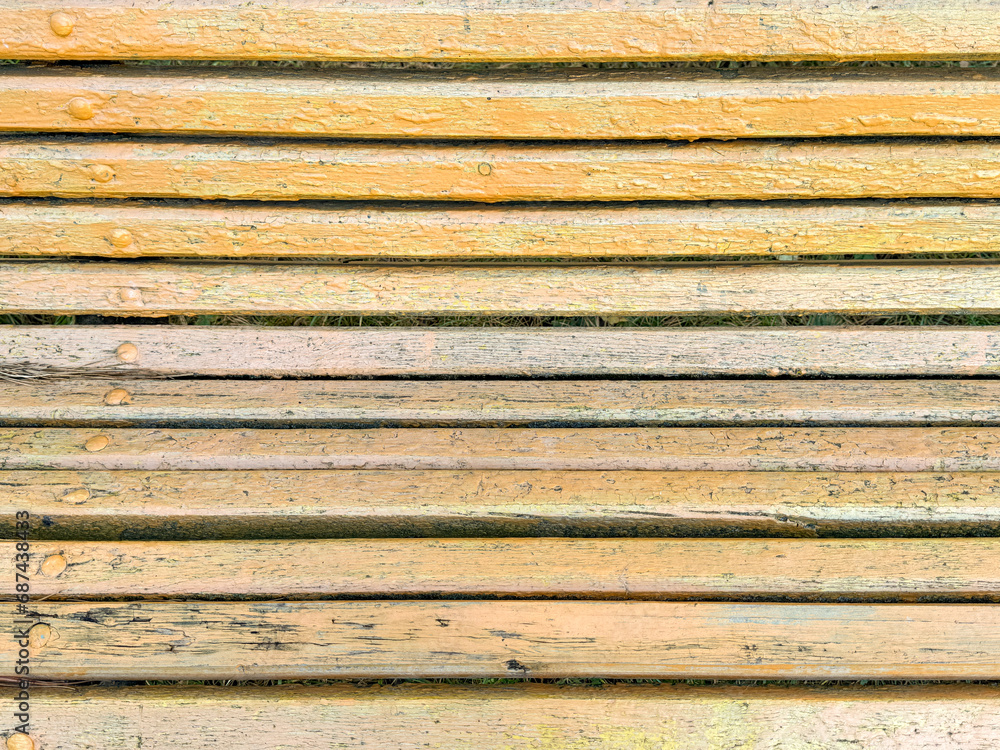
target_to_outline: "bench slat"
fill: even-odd
[[[162,202],[70,203],[0,201],[0,254],[129,257],[183,256],[194,257],[271,257],[536,258],[744,256],[859,254],[971,253],[994,252],[1000,228],[1000,204],[989,202],[855,202],[667,204],[590,204],[583,206],[462,206],[418,204],[397,207],[380,204],[326,203],[310,206]]]
[[[543,380],[459,381],[249,381],[236,386],[229,380],[125,380],[77,379],[0,384],[0,424],[10,426],[182,426],[194,427],[381,426],[572,425],[576,426],[643,425],[836,425],[880,424],[891,425],[1000,425],[1000,382],[986,380],[806,381],[677,380],[673,381]]]
[[[31,691],[31,732],[45,750],[76,750],[102,738],[107,748],[214,750],[219,747],[235,747],[261,737],[303,750],[400,746],[418,736],[422,747],[440,750],[462,746],[499,750],[530,744],[569,747],[614,748],[624,738],[637,747],[669,746],[675,742],[690,750],[717,750],[720,746],[749,747],[756,743],[772,747],[794,747],[804,735],[814,742],[927,750],[951,746],[974,750],[989,750],[994,746],[1000,698],[994,686],[964,684],[851,688],[771,687],[613,686],[593,688],[523,684],[481,686],[425,685],[346,687],[277,686],[264,688],[163,687],[47,689],[36,686]],[[4,690],[0,699],[15,704],[16,691]]]
[[[24,69],[7,69],[0,81],[0,131],[363,137],[368,138],[497,138],[508,139],[701,138],[884,135],[1000,136],[1000,77],[995,69],[982,69],[973,77],[965,70],[908,68],[896,69],[747,68],[741,71],[690,70],[489,72],[472,74],[444,71],[408,72],[384,70],[326,72],[195,69]]]
[[[645,470],[786,471],[1000,471],[1000,428],[834,428],[717,427],[711,428],[426,428],[262,430],[8,428],[0,430],[0,469],[128,470],[297,469]]]
[[[346,470],[330,471],[0,471],[0,530],[12,537],[16,512],[28,509],[32,515],[32,539],[217,539],[337,537],[583,535],[863,536],[1000,535],[1000,485],[997,473],[803,472],[648,471]]]
[[[0,6],[0,28],[6,29],[0,51],[4,57],[27,59],[381,60],[456,61],[598,61],[728,59],[790,60],[897,59],[984,59],[1000,55],[1000,35],[995,31],[996,0],[940,4],[934,0],[891,0],[877,5],[857,0],[832,5],[821,0],[777,4],[748,0],[708,6],[697,0],[681,0],[665,6],[652,0],[638,0],[601,6],[577,0],[552,4],[538,0],[449,2],[370,0],[363,4],[334,0],[307,3],[273,0],[244,4],[180,0],[167,6],[148,0],[140,3],[117,0],[5,0]]]
[[[745,534],[781,536],[885,535],[997,533],[1000,523],[1000,490],[995,473],[803,472],[629,472],[412,470],[408,471],[351,470],[329,471],[116,471],[0,471],[5,492],[0,501],[0,524],[12,534],[15,512],[29,508],[35,519],[32,534],[37,539],[183,539],[352,536],[515,535],[595,534],[720,535]]]
[[[813,263],[777,264],[622,266],[597,265],[563,266],[540,264],[533,266],[365,266],[245,264],[70,262],[19,261],[0,263],[0,313],[111,314],[126,316],[165,316],[174,314],[285,315],[573,315],[768,314],[808,314],[812,313],[879,314],[1000,313],[1000,265],[988,263],[832,264]]]
[[[985,604],[813,604],[491,601],[433,602],[111,602],[77,603],[48,601],[39,604],[42,621],[29,636],[33,678],[100,680],[158,680],[415,677],[471,678],[570,677],[769,679],[996,679],[1000,672],[1000,606]],[[0,645],[4,676],[13,675],[17,642],[11,637]]]
[[[1000,374],[1000,328],[993,326],[732,327],[678,328],[495,327],[491,328],[410,327],[98,326],[0,326],[0,358],[13,362],[28,361],[60,368],[80,368],[95,363],[168,375],[332,377],[409,376],[748,376],[811,375],[868,376],[963,376]],[[115,354],[128,352],[127,363]]]
[[[885,141],[780,141],[579,143],[505,143],[431,144],[283,141],[199,143],[67,136],[63,138],[9,137],[0,140],[0,197],[256,199],[260,200],[355,199],[452,200],[486,202],[525,201],[882,198],[1000,198],[1000,151],[993,139]]]
[[[340,598],[557,597],[612,599],[801,599],[839,601],[843,597],[884,601],[1000,599],[1000,539],[866,539],[862,540],[630,539],[496,539],[300,540],[290,541],[126,542],[32,542],[29,560],[32,596],[53,600],[98,597],[336,597]],[[0,542],[0,555],[13,567],[17,557],[16,542]],[[15,584],[12,579],[0,586],[0,594],[15,597]]]

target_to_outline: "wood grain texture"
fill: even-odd
[[[0,140],[0,197],[252,199],[256,200],[381,199],[495,202],[510,201],[588,201],[867,198],[999,198],[1000,153],[994,140],[820,141],[737,140],[729,142],[587,142],[583,143],[481,142],[460,143],[326,142],[281,140],[201,142],[124,139],[78,136],[51,138],[9,136]]]
[[[0,81],[0,131],[359,137],[363,138],[666,139],[879,135],[1000,136],[1000,77],[996,70],[811,68],[719,70],[576,70],[471,73],[444,71],[344,70],[326,72],[235,69],[9,68]]]
[[[985,380],[930,380],[854,381],[850,380],[766,381],[714,380],[641,381],[627,380],[513,380],[253,381],[235,384],[231,381],[207,380],[160,381],[119,379],[76,379],[0,384],[0,424],[10,426],[176,426],[200,427],[363,426],[540,426],[545,424],[582,426],[731,425],[1000,425],[1000,382]]]
[[[390,602],[107,602],[77,603],[48,601],[35,603],[42,625],[51,629],[29,649],[33,678],[142,680],[421,677],[465,678],[572,677],[771,679],[995,679],[1000,672],[1000,606],[988,604],[801,604],[536,601]],[[18,641],[8,638],[0,646],[2,676],[12,675]]]
[[[731,471],[759,470],[860,471],[1000,471],[1000,428],[825,428],[723,427],[715,428],[427,428],[262,430],[7,428],[0,430],[0,469],[137,470],[292,469],[646,470],[671,471],[700,470]]]
[[[6,29],[0,52],[9,59],[166,59],[245,60],[268,59],[470,61],[593,61],[728,59],[791,60],[992,58],[1000,54],[1000,38],[994,23],[998,6],[993,0],[964,0],[943,4],[928,0],[889,0],[878,5],[854,0],[832,4],[818,0],[775,4],[751,0],[726,1],[710,6],[695,0],[681,0],[665,6],[652,0],[627,0],[597,5],[576,0],[553,5],[534,0],[417,3],[410,0],[370,0],[361,4],[341,0],[240,2],[203,2],[182,0],[165,7],[152,0],[125,3],[120,0],[5,0],[0,7],[0,28]]]
[[[707,314],[805,314],[831,312],[850,314],[1000,314],[1000,265],[988,262],[871,264],[773,263],[718,265],[623,266],[603,265],[563,266],[540,264],[533,266],[466,265],[365,266],[246,264],[70,262],[14,261],[0,264],[0,313],[101,314],[145,317],[208,314],[251,315],[317,314],[344,315],[552,315],[557,316]]]
[[[343,327],[79,326],[0,326],[0,358],[15,362],[32,362],[64,367],[82,367],[99,361],[102,366],[120,366],[124,375],[136,368],[165,375],[325,377],[388,376],[700,376],[704,377],[805,375],[870,376],[963,376],[1000,374],[1000,327],[945,326],[632,328],[534,327],[521,328],[377,327]],[[123,343],[135,347],[135,359],[125,364],[115,354]]]
[[[36,687],[31,691],[32,732],[43,750],[131,750],[140,746],[145,750],[207,750],[253,744],[266,736],[274,747],[305,749],[399,747],[419,737],[420,746],[434,750],[453,750],[457,745],[492,750],[523,746],[555,750],[669,748],[716,750],[721,746],[803,749],[814,743],[902,750],[993,750],[997,741],[996,716],[1000,703],[996,686],[963,684],[848,688],[786,687],[698,687],[676,685],[587,688],[526,684],[499,686],[409,685],[397,687],[328,687],[278,686],[263,688],[160,687],[48,689]],[[0,699],[13,703],[15,691],[2,691]]]
[[[46,599],[177,597],[311,597],[362,598],[565,597],[577,599],[775,599],[912,601],[980,599],[1000,600],[1000,539],[869,539],[865,540],[629,539],[496,539],[300,540],[288,541],[130,542],[32,542],[28,561],[32,596]],[[0,542],[0,556],[12,571],[19,560],[15,542]],[[0,595],[16,596],[13,577],[0,585]]]
[[[0,471],[0,534],[13,537],[15,513],[27,509],[33,516],[31,536],[33,540],[193,540],[278,538],[486,536],[707,536],[834,537],[1000,535],[1000,485],[997,473],[884,472],[566,471],[409,470],[93,471]]]
[[[634,204],[466,206],[319,203],[304,207],[285,204],[264,205],[126,201],[113,203],[13,201],[0,201],[0,254],[25,256],[182,257],[268,257],[537,258],[743,256],[858,254],[968,253],[997,252],[1000,232],[1000,205],[990,202],[813,202]]]

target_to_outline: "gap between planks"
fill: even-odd
[[[1000,376],[1000,328],[994,326],[742,327],[676,328],[495,327],[485,328],[381,327],[127,326],[0,326],[0,360],[76,368],[97,362],[104,366],[121,366],[123,378],[134,368],[163,375],[335,377],[398,376],[697,376],[704,377],[805,375],[876,376]]]
[[[37,314],[108,314],[124,316],[221,315],[533,315],[578,316],[598,315],[787,314],[835,313],[865,315],[888,314],[1000,314],[1000,265],[987,262],[942,263],[830,263],[632,266],[585,265],[581,266],[402,266],[349,267],[326,265],[155,263],[9,261],[0,265],[0,313]]]
[[[735,140],[727,142],[634,142],[534,143],[530,142],[414,143],[382,142],[375,143],[262,140],[254,143],[127,139],[71,135],[63,137],[8,136],[0,140],[0,197],[125,198],[133,197],[251,200],[431,200],[492,202],[515,201],[581,201],[911,198],[998,198],[1000,159],[996,139],[831,140],[827,141]]]
[[[1000,203],[978,201],[827,202],[691,203],[604,203],[495,206],[415,203],[400,207],[378,203],[316,203],[307,207],[283,204],[121,201],[97,203],[0,200],[0,254],[29,256],[186,257],[468,258],[499,259],[731,256],[984,253],[996,251],[995,237],[1000,233]]]
[[[503,428],[246,429],[238,430],[156,429],[0,428],[0,469],[127,470],[324,469],[568,470],[725,471],[1000,471],[1000,428],[882,428],[775,428],[723,427],[719,428]]]
[[[329,71],[191,68],[7,68],[0,80],[0,131],[194,135],[395,138],[604,139],[696,139],[828,136],[1000,136],[1000,76],[995,69],[964,70],[933,68],[746,68],[739,70],[585,70],[456,72],[452,71],[345,70]]]
[[[47,601],[87,598],[157,598],[330,597],[339,599],[523,597],[583,599],[885,601],[1000,601],[1000,539],[959,539],[765,540],[706,539],[446,539],[159,542],[33,542],[27,560],[32,596]],[[13,569],[20,558],[16,542],[0,542],[0,555]],[[16,597],[14,579],[0,585],[0,596]]]
[[[688,750],[716,750],[720,747],[796,747],[804,736],[814,742],[918,750],[952,747],[967,750],[993,750],[997,741],[996,716],[1000,708],[1000,694],[995,686],[962,684],[868,687],[696,687],[683,685],[581,687],[530,685],[409,685],[402,686],[326,687],[291,686],[247,687],[32,688],[31,695],[32,734],[43,750],[122,750],[141,746],[145,750],[211,750],[242,745],[260,736],[300,750],[326,750],[330,748],[399,747],[419,736],[422,748],[452,750],[457,746],[501,750],[527,745],[567,748],[682,747]],[[14,704],[16,691],[0,690],[0,699]]]
[[[84,680],[205,680],[421,678],[601,678],[990,680],[1000,675],[1000,606],[985,604],[798,604],[540,601],[224,602],[41,602],[31,607],[38,620],[27,636],[34,679]],[[0,642],[2,676],[12,676],[19,645],[10,637]]]
[[[105,379],[77,379],[0,383],[0,426],[241,427],[516,426],[570,425],[574,426],[743,425],[1000,425],[1000,382],[989,380],[898,380],[888,381],[788,380],[564,381],[542,380],[258,381],[182,380],[172,381],[115,379],[113,374]]]
[[[32,533],[34,540],[189,540],[287,538],[483,536],[765,536],[780,537],[891,536],[1000,536],[1000,474],[993,472],[838,472],[614,471],[378,470],[194,471],[145,469],[140,471],[0,471],[0,532],[13,538],[15,514],[27,508],[34,518]]]
[[[26,5],[20,0],[5,0],[0,6],[0,28],[6,29],[0,50],[6,58],[36,60],[136,59],[517,62],[555,61],[766,60],[830,60],[995,59],[1000,52],[1000,36],[995,27],[997,4],[993,1],[941,3],[931,0],[900,0],[873,6],[869,0],[836,3],[808,0],[791,5],[748,0],[709,6],[702,0],[678,0],[667,7],[653,0],[641,0],[598,7],[579,0],[552,5],[536,0],[474,0],[464,3],[373,0],[362,5],[334,0],[305,4],[268,0],[251,5],[207,4],[193,0],[180,0],[165,8],[148,2],[138,7],[122,0],[39,0]]]

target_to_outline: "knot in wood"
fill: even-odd
[[[126,390],[119,387],[108,392],[105,396],[104,401],[106,405],[122,405],[131,403],[131,394]]]
[[[108,235],[112,245],[118,248],[125,248],[132,244],[134,240],[133,236],[128,230],[121,228],[116,228]]]
[[[103,183],[110,182],[115,176],[115,171],[110,166],[98,164],[91,167],[91,172],[95,181]]]
[[[44,559],[40,567],[41,574],[47,577],[57,577],[67,568],[67,560],[62,554],[55,554],[49,556]]]
[[[9,736],[6,741],[6,746],[7,750],[37,750],[37,745],[29,735],[21,733],[16,733]]]
[[[67,110],[72,117],[79,120],[90,120],[94,115],[94,111],[93,106],[90,101],[82,97],[75,97],[68,102]]]
[[[53,631],[49,625],[44,623],[38,623],[30,628],[28,632],[28,642],[29,648],[37,650],[43,648],[51,640]]]
[[[85,449],[90,452],[97,452],[102,450],[108,446],[110,442],[109,438],[105,435],[99,435],[88,439],[84,446]]]
[[[70,35],[74,29],[75,23],[75,17],[65,12],[60,11],[53,13],[50,17],[50,27],[53,33],[61,37],[66,37]]]
[[[90,497],[90,492],[85,488],[78,488],[67,492],[62,496],[62,500],[74,504],[81,504],[87,501]]]
[[[139,354],[138,348],[133,343],[123,343],[116,349],[116,355],[119,360],[123,362],[133,362],[138,358]]]

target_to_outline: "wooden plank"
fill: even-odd
[[[34,603],[40,622],[31,627],[29,657],[35,679],[127,680],[373,678],[448,678],[559,677],[753,679],[996,679],[1000,672],[1000,606],[985,604],[803,604],[538,601],[246,602],[44,602]],[[0,675],[12,676],[19,643],[10,637],[0,644]]]
[[[686,471],[691,470],[740,471],[752,470],[863,471],[1000,471],[1000,428],[836,428],[721,427],[715,428],[423,428],[266,430],[25,428],[0,428],[0,469],[128,470],[325,469],[612,470]]]
[[[27,511],[32,515],[32,540],[140,540],[368,537],[627,535],[685,536],[959,536],[1000,535],[1000,485],[997,473],[884,472],[571,471],[461,470],[390,470],[182,471],[147,470],[135,471],[0,471],[0,533],[12,538],[16,512]]]
[[[748,256],[856,254],[971,253],[994,252],[1000,228],[1000,204],[989,202],[808,202],[680,204],[589,204],[585,206],[469,206],[447,207],[413,204],[402,207],[379,204],[314,204],[309,206],[157,202],[71,203],[0,201],[0,253],[11,255],[135,257],[277,257],[538,258]]]
[[[165,7],[151,0],[127,3],[117,0],[5,0],[0,7],[0,28],[6,29],[0,52],[6,58],[40,59],[369,60],[466,61],[596,61],[726,59],[790,60],[893,59],[985,59],[1000,55],[1000,37],[994,23],[998,6],[995,0],[959,0],[945,5],[931,0],[889,0],[876,5],[855,0],[832,4],[819,0],[807,0],[793,4],[740,0],[708,6],[695,0],[678,0],[667,7],[653,0],[632,0],[599,6],[576,0],[555,5],[535,0],[472,0],[468,2],[393,0],[368,0],[363,4],[334,0],[304,3],[278,0],[241,4],[180,0]]]
[[[1000,77],[995,69],[967,70],[915,68],[873,69],[813,68],[718,70],[599,70],[572,69],[520,72],[500,70],[481,72],[371,70],[301,71],[234,69],[13,68],[0,77],[0,132],[68,132],[195,135],[324,136],[375,138],[630,139],[671,139],[877,135],[1000,136]]]
[[[367,266],[254,264],[67,262],[13,261],[0,264],[0,313],[105,314],[146,317],[207,314],[250,315],[382,315],[550,315],[791,314],[834,312],[848,314],[1000,314],[1000,265],[988,262],[871,264],[771,263],[639,266],[537,264],[524,266],[474,265]]]
[[[302,540],[290,541],[32,542],[28,559],[18,558],[17,542],[0,542],[0,557],[14,570],[19,559],[28,563],[32,595],[46,600],[115,597],[304,597],[371,598],[561,597],[580,599],[844,600],[883,601],[1000,600],[1000,539],[749,540],[745,539],[492,539]],[[15,582],[12,577],[0,585],[0,595],[15,597]]]
[[[0,140],[0,197],[251,199],[255,200],[382,199],[495,202],[510,201],[587,201],[868,198],[999,198],[1000,152],[991,140],[912,140],[888,143],[873,140],[696,142],[687,144],[665,142],[506,143],[502,142],[442,143],[273,141],[212,143],[67,136],[51,138],[9,136]]]
[[[0,360],[77,368],[94,363],[167,375],[324,377],[411,376],[699,376],[704,377],[809,375],[862,376],[964,376],[1000,374],[1000,328],[993,326],[939,326],[628,328],[549,327],[506,328],[418,327],[88,326],[0,326]]]
[[[230,380],[132,380],[124,379],[75,379],[28,382],[0,382],[0,424],[10,426],[177,426],[200,427],[464,426],[565,425],[580,426],[735,425],[1000,425],[1000,382],[989,380],[894,380],[890,381],[602,380],[517,380],[249,381],[235,386]]]
[[[996,717],[1000,702],[996,686],[965,684],[864,687],[695,687],[687,685],[574,687],[528,684],[487,686],[423,685],[347,687],[274,686],[263,688],[229,687],[137,687],[54,689],[35,686],[31,691],[31,734],[44,750],[76,750],[80,748],[166,750],[178,747],[199,750],[238,746],[260,737],[303,750],[337,748],[400,747],[419,738],[421,747],[446,750],[459,746],[504,750],[517,746],[584,747],[605,750],[627,747],[682,747],[692,750],[716,750],[720,747],[796,747],[804,736],[819,744],[882,748],[992,750],[997,741]],[[0,699],[15,704],[16,691],[4,690]]]

